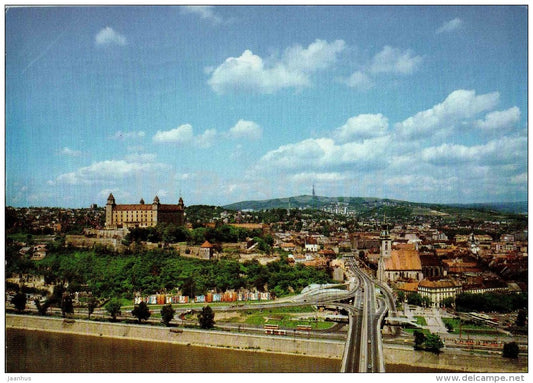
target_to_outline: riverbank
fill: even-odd
[[[58,318],[21,315],[6,314],[6,328],[46,331],[91,336],[159,342],[205,347],[210,347],[261,352],[269,352],[335,359],[341,359],[344,348],[344,342],[335,340],[307,339],[292,337],[257,335],[251,334],[239,334],[212,330],[208,331],[171,327],[164,327],[91,321],[87,320],[73,320]]]
[[[6,328],[54,332],[99,337],[158,342],[203,347],[295,355],[335,359],[341,359],[344,351],[344,341],[309,339],[290,337],[231,333],[220,331],[207,331],[172,327],[174,328],[80,320],[67,320],[59,318],[6,314]],[[467,351],[447,349],[439,355],[414,350],[408,346],[384,344],[385,364],[392,366],[411,366],[434,372],[470,372],[474,373],[489,372],[527,372],[527,356],[515,360],[506,359],[497,354],[481,354]]]

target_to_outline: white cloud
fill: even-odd
[[[261,138],[262,134],[262,128],[256,123],[252,121],[241,120],[236,123],[236,125],[231,128],[228,133],[229,137],[235,139],[243,138],[253,140],[257,140]]]
[[[213,146],[215,142],[218,137],[216,129],[207,129],[205,132],[195,138],[195,145],[201,148],[207,148]]]
[[[274,93],[285,88],[301,88],[311,85],[310,74],[325,69],[336,62],[338,54],[344,50],[346,44],[341,39],[331,43],[321,40],[317,40],[305,48],[297,45],[287,49],[280,60],[271,59],[266,62],[259,56],[254,54],[249,50],[245,50],[240,57],[229,57],[220,65],[212,71],[208,83],[216,93],[223,93],[241,91],[246,91],[262,93]]]
[[[152,153],[129,153],[124,157],[126,161],[133,162],[151,162],[155,161],[156,157],[156,154]]]
[[[479,120],[475,122],[474,126],[480,129],[487,131],[496,131],[507,130],[511,128],[519,121],[520,117],[520,111],[518,107],[515,106],[511,108],[503,111],[495,111],[487,114],[484,120]]]
[[[59,153],[62,155],[68,156],[75,157],[81,156],[82,152],[78,150],[74,150],[67,147],[65,147],[61,149]]]
[[[183,124],[176,128],[168,131],[162,131],[158,130],[156,134],[153,137],[153,141],[157,143],[173,143],[182,144],[190,142],[193,138],[194,135],[192,126],[189,124]]]
[[[98,32],[95,38],[95,42],[97,46],[112,45],[117,45],[124,46],[127,42],[125,37],[111,28],[111,27],[107,26]]]
[[[387,136],[378,138],[368,139],[361,143],[355,142],[351,142],[339,145],[332,139],[328,138],[307,139],[297,143],[280,146],[279,148],[268,152],[258,161],[257,168],[253,171],[264,171],[297,170],[313,168],[313,169],[320,170],[351,167],[353,169],[359,169],[363,168],[370,169],[383,166],[385,160],[384,151],[389,145]]]
[[[454,31],[462,27],[463,23],[463,21],[459,18],[455,18],[442,24],[436,31],[437,34]]]
[[[195,136],[193,128],[190,124],[184,124],[176,128],[168,131],[157,131],[152,140],[157,143],[174,143],[179,145],[190,144],[200,148],[207,148],[213,145],[215,141],[218,137],[216,129],[208,129],[201,134]]]
[[[145,132],[143,131],[132,131],[128,132],[118,131],[112,136],[109,137],[112,139],[119,140],[123,140],[136,139],[145,137]]]
[[[215,6],[182,6],[180,11],[184,14],[193,14],[197,15],[201,18],[212,22],[216,24],[222,23],[223,19],[218,15],[214,13]]]
[[[342,40],[337,40],[331,43],[323,40],[317,39],[306,48],[299,45],[287,48],[282,59],[284,66],[288,68],[291,71],[295,71],[307,73],[311,73],[319,70],[326,69],[337,61],[337,54],[341,52],[345,49],[345,42]]]
[[[527,152],[527,139],[520,137],[504,137],[498,140],[494,140],[482,145],[470,146],[451,144],[443,144],[437,147],[429,147],[424,149],[421,153],[421,158],[425,161],[438,166],[455,166],[459,164],[464,164],[473,163],[486,166],[490,166],[508,164],[514,163],[525,157]]]
[[[362,71],[356,71],[348,78],[341,81],[349,87],[362,90],[366,90],[371,89],[375,85],[371,78],[367,74]]]
[[[362,140],[385,135],[388,129],[388,119],[381,114],[362,114],[348,119],[346,123],[335,131],[334,135],[337,141],[341,142],[358,140]]]
[[[474,145],[458,144],[465,129],[473,128],[480,113],[494,109],[500,99],[497,92],[478,95],[473,91],[458,90],[453,92],[442,102],[395,125],[404,137],[389,129],[388,117],[378,114],[362,114],[348,119],[344,125],[331,131],[329,137],[311,138],[280,146],[267,152],[249,168],[245,178],[250,182],[249,193],[261,194],[260,187],[265,187],[265,193],[279,195],[293,195],[309,186],[314,181],[319,182],[331,193],[372,196],[425,201],[439,201],[443,202],[492,200],[511,195],[520,197],[527,186],[527,136],[517,132],[512,136],[503,136],[484,143],[484,136]],[[492,127],[505,126],[503,122],[514,121],[517,117],[517,109],[511,108],[505,111],[489,113],[481,122]],[[279,186],[270,186],[269,181],[274,177],[278,180]],[[405,139],[409,135],[420,139]],[[438,140],[433,136],[439,132]]]
[[[368,70],[372,73],[382,73],[405,74],[411,74],[416,71],[421,64],[423,60],[421,56],[414,56],[412,50],[407,50],[403,51],[399,49],[388,46],[385,46],[382,51],[375,55]]]
[[[435,134],[437,131],[446,129],[450,131],[460,122],[465,119],[471,118],[482,112],[493,109],[497,104],[499,100],[499,93],[495,92],[477,96],[474,90],[456,90],[449,95],[442,103],[436,105],[430,109],[418,113],[402,122],[395,124],[395,129],[399,135],[407,138],[420,139]]]
[[[61,184],[80,185],[87,185],[101,183],[113,183],[117,180],[138,176],[144,177],[163,170],[168,170],[168,166],[161,163],[152,163],[130,162],[123,160],[105,160],[107,161],[96,162],[89,166],[81,168],[73,172],[62,174],[57,177],[56,181]]]
[[[510,182],[513,184],[527,184],[528,180],[528,176],[527,172],[525,172],[511,177]]]

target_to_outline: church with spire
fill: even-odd
[[[380,256],[378,262],[377,278],[381,282],[386,282],[386,273],[385,275],[386,268],[386,264],[391,257],[392,246],[392,242],[390,234],[386,224],[384,229],[380,235],[381,244],[380,251]]]
[[[151,204],[146,204],[142,198],[138,204],[117,204],[112,192],[107,199],[105,211],[105,225],[106,229],[132,228],[139,227],[150,227],[155,226],[159,223],[170,223],[179,226],[185,225],[185,206],[182,198],[180,196],[178,204],[161,204],[157,195]]]

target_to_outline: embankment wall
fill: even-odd
[[[253,351],[253,350],[340,359],[344,349],[344,342],[332,340],[323,340],[303,339],[291,337],[243,334],[239,334],[216,331],[207,331],[138,325],[100,322],[81,320],[65,320],[60,318],[40,317],[6,314],[6,328],[17,328],[95,336],[140,340],[156,341],[207,347],[220,347]]]
[[[230,333],[218,331],[206,331],[189,329],[173,328],[80,320],[66,320],[59,318],[6,314],[5,319],[5,328],[14,328],[116,338],[150,341],[166,342],[204,347],[213,347],[237,349],[243,350],[295,354],[309,356],[342,359],[345,344],[343,341],[310,339],[302,339],[290,337]],[[385,365],[399,365],[420,367],[437,370],[449,370],[475,373],[492,372],[522,373],[528,371],[527,357],[523,356],[516,360],[510,360],[498,354],[485,355],[476,353],[452,349],[445,349],[443,353],[437,355],[427,352],[415,351],[409,346],[401,346],[384,344]]]

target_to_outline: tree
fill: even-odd
[[[415,345],[414,348],[417,349],[422,349],[423,347],[423,345],[426,339],[426,337],[424,333],[418,330],[415,330],[413,334],[414,336]]]
[[[408,294],[407,299],[408,304],[412,305],[421,306],[423,302],[422,296],[418,293],[412,292]]]
[[[214,319],[215,315],[210,306],[205,306],[202,310],[198,315],[198,319],[200,327],[203,329],[209,329],[213,328],[215,323]]]
[[[397,294],[397,302],[399,303],[403,303],[405,299],[405,295],[404,291],[398,291]]]
[[[444,343],[442,341],[439,335],[435,334],[430,334],[426,336],[426,341],[425,339],[424,346],[425,350],[430,351],[436,354],[440,353],[442,348],[444,347]]]
[[[68,315],[73,314],[74,310],[72,298],[69,293],[65,293],[62,297],[61,302],[61,306],[62,316],[64,317]]]
[[[455,301],[454,297],[447,297],[443,299],[441,303],[444,307],[449,308],[453,308]]]
[[[439,335],[430,333],[426,335],[422,332],[418,330],[414,331],[415,344],[414,346],[415,350],[423,350],[430,351],[434,353],[440,353],[440,350],[445,346],[441,339]]]
[[[143,322],[141,321],[143,320],[147,320],[151,315],[151,313],[146,302],[141,302],[140,304],[135,306],[133,310],[132,309],[131,314],[137,318],[139,323]]]
[[[26,307],[27,299],[26,294],[19,290],[11,300],[11,302],[15,307],[16,310],[20,312],[24,311]]]
[[[105,306],[106,311],[111,315],[112,319],[112,321],[116,321],[116,319],[117,315],[121,315],[121,303],[118,299],[114,298],[112,298]]]
[[[92,296],[91,296],[88,301],[87,305],[88,315],[89,320],[90,318],[90,317],[94,311],[94,310],[97,306],[97,299]]]
[[[515,342],[511,342],[509,343],[505,343],[503,347],[502,356],[508,358],[518,358],[519,351],[519,347],[517,343]]]
[[[174,315],[176,311],[173,309],[171,304],[167,304],[161,308],[161,316],[163,323],[167,326],[169,326],[170,321],[174,318]]]

